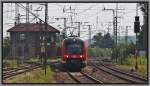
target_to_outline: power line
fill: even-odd
[[[79,18],[82,19],[83,19],[91,17],[91,19],[93,15],[98,14],[98,12],[95,13],[85,17]]]
[[[82,23],[80,22],[73,22],[78,24],[78,37],[80,37],[80,27]]]
[[[36,17],[34,18],[38,18],[40,21],[44,22],[46,21],[44,21],[40,18],[34,13],[28,9],[29,13],[30,13],[34,16]],[[26,7],[25,7],[21,4],[16,3],[18,6],[25,10],[27,10]]]
[[[84,26],[88,26],[89,34],[89,47],[91,47],[91,26],[93,25],[86,25]]]
[[[94,4],[92,5],[86,9],[76,14],[78,14],[78,15],[89,10],[90,10],[95,6],[97,5]]]

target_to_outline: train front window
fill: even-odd
[[[83,47],[81,43],[67,43],[66,46],[66,54],[82,54],[82,51]]]

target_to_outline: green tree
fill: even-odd
[[[118,56],[117,60],[118,59],[121,64],[123,64],[123,62],[127,60],[127,57],[131,55],[129,54],[134,54],[135,50],[135,44],[132,42],[129,44],[122,43],[117,45]]]
[[[128,53],[133,54],[135,54],[135,47],[136,47],[134,43],[133,42],[132,40],[130,44],[129,43],[127,50],[128,48]]]
[[[147,49],[148,45],[147,43],[148,39],[147,41],[148,35],[148,26],[147,28],[148,24],[148,3],[139,3],[141,11],[143,12],[143,20],[144,18],[143,24],[141,28],[141,31],[139,36],[138,37],[138,45],[140,49]]]
[[[4,37],[3,39],[3,43],[2,48],[3,46],[3,52],[2,50],[3,54],[2,53],[3,57],[4,58],[5,58],[9,55],[10,51],[10,37]]]
[[[94,42],[94,46],[101,48],[112,48],[113,44],[113,41],[109,33],[105,34],[107,35],[102,36],[102,33],[100,33],[96,34],[93,38]]]
[[[88,48],[88,57],[89,57],[93,56],[93,52],[91,48]]]
[[[94,42],[94,46],[99,47],[101,47],[103,43],[102,44],[103,40],[102,42],[103,38],[102,33],[97,33],[93,38]]]
[[[103,47],[106,48],[112,48],[113,44],[113,41],[109,33],[108,32],[105,36],[104,34],[103,41]]]

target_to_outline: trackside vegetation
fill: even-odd
[[[26,72],[26,73],[15,76],[13,79],[6,81],[8,83],[52,83],[53,81],[53,74],[54,74],[49,66],[47,66],[46,74],[45,76],[45,72],[44,69],[39,68],[39,69],[31,71],[32,72]]]

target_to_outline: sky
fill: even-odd
[[[112,11],[106,11],[103,10],[104,8],[109,9],[116,9],[116,3],[48,3],[48,24],[52,26],[61,31],[64,27],[64,24],[63,19],[56,20],[55,18],[68,18],[67,21],[67,27],[70,27],[71,25],[71,18],[70,15],[72,15],[72,22],[82,22],[81,26],[80,27],[81,32],[80,32],[82,40],[83,39],[88,39],[89,35],[89,31],[87,26],[85,25],[92,25],[91,28],[91,32],[93,37],[96,33],[100,32],[104,35],[105,34],[109,31],[110,34],[113,35],[113,27],[112,23],[113,19],[113,15]],[[118,3],[118,9],[124,9],[122,10],[118,10],[118,19],[118,33],[120,33],[120,36],[124,36],[125,34],[126,27],[128,26],[128,34],[129,36],[133,36],[135,35],[134,30],[134,22],[136,14],[136,3]],[[3,35],[4,37],[10,34],[5,31],[14,26],[15,16],[15,4],[13,3],[4,3],[3,8]],[[32,12],[39,15],[39,18],[43,19],[41,20],[45,20],[44,17],[45,19],[44,13],[45,15],[45,9],[44,5],[40,5],[40,3],[30,3],[29,5]],[[26,11],[20,7],[19,8],[19,12],[22,16],[21,17],[21,23],[25,23],[25,17]],[[140,7],[138,7],[138,14],[140,17],[140,25],[144,24],[143,23],[143,21],[142,12],[140,11]],[[78,30],[77,29],[73,29],[71,28],[66,30],[68,35],[74,30],[74,34],[76,35]],[[32,19],[35,17],[30,14],[30,21],[33,20],[31,23],[35,23],[37,21]],[[73,24],[72,26],[75,27],[79,26],[77,24]],[[73,9],[70,14],[70,9],[69,11],[70,6]],[[34,10],[38,10],[36,9],[41,9],[41,11],[37,12]],[[23,6],[27,6],[26,5],[25,3],[19,3],[22,4]],[[88,22],[89,23],[84,23],[84,22]]]

